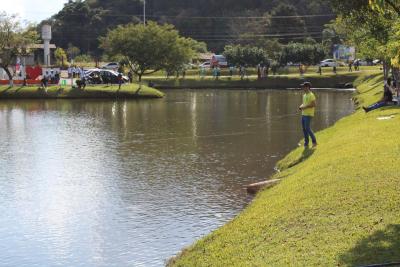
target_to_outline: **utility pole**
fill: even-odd
[[[145,26],[146,24],[146,0],[143,0],[143,22]]]

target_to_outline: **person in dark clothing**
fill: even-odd
[[[118,76],[117,80],[118,79],[119,90],[120,90],[123,82],[123,77],[121,73],[119,73]]]
[[[355,68],[355,71],[359,71],[360,70],[359,65],[360,67],[360,63],[358,59],[354,64]]]
[[[81,89],[84,90],[85,90],[86,86],[87,82],[86,84],[86,78],[84,75],[81,79]]]
[[[234,73],[234,68],[235,67],[231,66],[229,68],[229,73],[230,77],[232,77]]]
[[[60,80],[60,75],[58,72],[56,73],[54,79],[55,77],[55,83],[57,83],[58,84]]]
[[[349,72],[353,72],[353,63],[350,61],[348,65],[349,69]]]
[[[44,75],[41,81],[41,85],[45,90],[47,87],[48,83],[48,79],[46,75]]]
[[[392,86],[392,82],[391,78],[388,78],[387,81],[384,86],[384,93],[383,98],[379,101],[367,107],[362,107],[366,113],[367,113],[373,110],[381,108],[381,107],[394,105],[393,96]]]
[[[128,73],[129,83],[132,83],[133,79],[133,75],[132,71],[129,71]]]

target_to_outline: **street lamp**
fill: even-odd
[[[145,26],[146,24],[146,0],[143,0],[143,22]]]

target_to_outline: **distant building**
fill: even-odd
[[[355,47],[351,47],[343,45],[334,45],[333,54],[333,58],[337,60],[352,61],[356,60],[355,59],[356,52]]]
[[[214,55],[214,53],[200,53],[198,54],[197,55],[197,56],[193,58],[193,63],[197,63],[200,64],[205,62],[209,62]]]

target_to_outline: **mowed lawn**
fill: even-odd
[[[282,171],[272,178],[282,178],[281,183],[275,187],[261,192],[247,209],[231,222],[199,241],[176,258],[168,263],[174,266],[353,266],[400,261],[400,108],[390,107],[365,114],[360,108],[352,115],[341,120],[334,126],[317,134],[319,145],[315,150],[296,149],[277,165]],[[383,77],[377,74],[367,75],[357,80],[359,94],[356,98],[360,105],[368,105],[381,98],[383,89]]]
[[[290,68],[290,72],[286,74],[270,75],[266,78],[262,79],[257,79],[257,74],[252,73],[248,76],[245,76],[243,80],[237,75],[230,77],[224,69],[223,75],[217,79],[209,75],[201,78],[195,71],[192,71],[183,78],[172,77],[167,79],[163,76],[147,76],[143,78],[147,81],[152,81],[155,85],[156,88],[167,89],[178,89],[219,88],[234,89],[238,88],[259,89],[277,89],[298,88],[300,83],[304,82],[305,80],[310,81],[315,88],[340,88],[352,83],[359,77],[366,73],[373,74],[380,73],[381,71],[378,66],[373,66],[371,67],[363,67],[362,71],[353,72],[349,72],[347,68],[340,68],[336,74],[324,68],[324,72],[320,75],[313,69],[309,70],[304,76],[300,76],[299,73]]]

